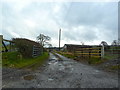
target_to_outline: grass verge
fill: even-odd
[[[112,65],[114,66],[109,66],[109,69],[114,70],[119,70],[120,69],[120,65]]]
[[[43,63],[47,58],[48,60],[49,55],[48,52],[44,52],[42,56],[40,56],[33,58],[22,58],[20,53],[18,52],[6,52],[8,53],[3,53],[2,58],[2,66],[5,67],[18,68],[22,68],[32,66],[32,68],[35,68],[42,64],[43,64]]]
[[[66,52],[56,51],[56,53],[60,54],[68,58],[75,59],[75,58],[74,54]]]
[[[88,63],[93,65],[97,65],[102,63],[106,60],[105,59],[94,57],[92,57],[88,59]]]
[[[105,57],[103,58],[108,60],[118,58],[118,54],[106,54],[103,56]]]
[[[66,57],[79,61],[84,62],[89,64],[96,65],[100,64],[106,61],[112,57],[111,55],[111,57],[107,56],[105,56],[105,58],[91,57],[90,58],[88,57],[84,58],[86,57],[82,58],[84,57],[78,57],[74,56],[74,54],[66,52],[56,51],[56,53],[60,54]]]
[[[109,63],[112,62],[110,61],[115,59],[119,56],[117,55],[105,54],[104,58],[92,57],[91,58],[87,57],[81,58],[83,57],[76,57],[72,54],[64,53],[66,52],[56,51],[56,53],[60,54],[66,57],[79,61],[85,64],[93,65],[94,66],[98,66],[98,64],[101,68],[104,67],[104,70],[111,71],[118,71],[120,69],[120,65],[116,64],[109,64],[106,68],[106,66],[105,62]]]

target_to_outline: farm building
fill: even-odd
[[[83,47],[84,46],[84,47],[88,45],[83,45],[70,44],[66,44],[64,45],[62,50],[65,51],[69,52],[73,52],[79,48]]]
[[[52,47],[48,48],[50,50],[48,51],[53,51],[54,50],[59,51],[59,47]],[[62,50],[62,47],[60,47],[60,50]]]
[[[65,44],[62,49],[62,51],[64,51],[73,52],[73,51],[78,49],[81,48],[93,48],[91,47],[95,48],[96,47],[100,47],[100,45],[82,45],[70,44]]]
[[[18,50],[23,56],[24,57],[35,57],[41,55],[43,52],[43,48],[39,43],[28,39],[22,38],[13,38],[13,40],[15,43],[15,45]]]

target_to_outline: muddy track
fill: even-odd
[[[12,75],[10,74],[5,76],[13,77],[11,78],[7,78],[3,79],[3,87],[6,88],[117,88],[118,86],[118,77],[114,75],[111,75],[103,71],[101,71],[97,69],[87,65],[81,64],[81,63],[71,59],[69,59],[61,55],[57,54],[57,56],[50,53],[50,57],[48,61],[44,64],[44,68],[43,66],[41,70],[41,67],[38,68],[34,71],[27,71],[29,72],[23,70],[17,71],[20,72],[14,75]],[[24,77],[30,80],[26,80],[23,78]],[[59,57],[63,60],[58,60],[60,59],[57,57]],[[25,74],[23,74],[19,75],[20,73],[24,73]],[[26,72],[26,75],[25,73],[23,72]]]

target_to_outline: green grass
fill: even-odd
[[[95,57],[90,57],[92,58],[79,58],[80,60],[81,62],[81,60],[85,62],[88,62],[90,64],[97,65],[95,64],[100,64],[106,60],[104,59],[103,59]],[[59,51],[56,52],[64,56],[72,59],[77,59],[75,58],[77,57],[72,54],[67,54],[64,52],[59,52],[61,51],[57,52]]]
[[[111,65],[107,67],[108,69],[113,70],[119,70],[120,69],[120,65]]]
[[[64,54],[64,56],[70,58],[74,59],[75,57],[75,56],[67,54]]]
[[[115,65],[110,68],[114,70],[116,69],[118,69],[116,70],[120,69],[120,65]]]
[[[91,64],[95,64],[93,65],[100,64],[103,62],[104,62],[104,60],[100,58],[92,57],[88,59],[88,63]]]
[[[118,55],[116,54],[106,54],[103,56],[105,57],[103,58],[108,60],[118,58]]]
[[[10,49],[10,45],[7,45],[6,48],[9,49]],[[2,46],[2,50],[5,50],[5,48],[6,47]]]
[[[105,53],[104,58],[99,59],[101,58],[97,58],[93,57],[88,60],[88,63],[91,64],[100,64],[106,62],[104,61],[109,61],[109,60],[117,58],[117,55],[113,54],[115,55],[108,54],[106,54]]]
[[[69,58],[74,59],[76,57],[72,54],[68,54],[64,52],[59,51],[59,53],[57,50],[57,54],[58,53],[64,56]]]
[[[89,64],[96,65],[101,64],[108,60],[110,60],[118,57],[116,56],[118,55],[113,54],[115,55],[107,54],[105,54],[104,58],[92,57],[88,58],[90,57],[82,58],[77,58],[78,61],[87,62]],[[65,52],[57,51],[56,52],[64,56],[72,59],[76,59],[76,57],[72,54],[66,54]]]
[[[9,50],[10,50],[10,45],[7,45],[6,48]],[[11,49],[15,49],[15,45],[14,47],[12,44]],[[5,50],[5,47],[4,46],[2,46],[2,50]]]
[[[113,46],[112,48],[111,46],[109,50],[120,50],[120,46]]]
[[[27,67],[33,65],[33,67],[34,68],[38,67],[39,65],[43,64],[43,63],[47,58],[48,60],[49,54],[46,52],[44,52],[42,56],[39,56],[35,58],[24,58],[20,57],[21,54],[17,52],[6,52],[8,53],[3,53],[2,62],[2,66],[4,67],[19,68]],[[34,65],[32,64],[36,64]]]

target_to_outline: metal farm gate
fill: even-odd
[[[81,47],[76,50],[75,51],[75,56],[85,57],[90,58],[91,57],[95,57],[99,58],[104,57],[104,46],[89,46],[85,47],[87,46],[83,47],[85,46]]]
[[[34,44],[33,48],[33,52],[32,56],[35,57],[40,56],[43,52],[43,48],[39,46],[35,46]]]

